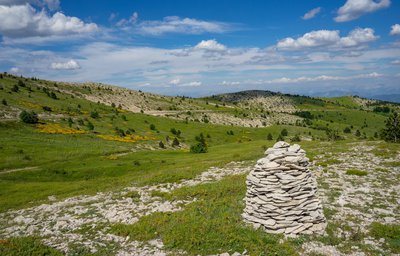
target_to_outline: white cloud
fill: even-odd
[[[135,12],[127,19],[122,19],[117,22],[116,25],[117,26],[121,27],[128,26],[132,25],[136,23],[139,17],[139,14],[136,12]],[[111,19],[111,16],[110,17]]]
[[[400,35],[400,24],[395,24],[391,26],[390,36],[391,35]]]
[[[192,34],[213,33],[223,33],[232,30],[231,25],[221,22],[208,21],[200,20],[189,18],[181,18],[177,16],[169,16],[160,21],[157,20],[153,21],[143,21],[135,25],[134,28],[137,32],[141,34],[158,36],[163,34],[170,33]]]
[[[334,18],[336,22],[345,22],[353,20],[358,18],[363,15],[374,12],[381,9],[386,8],[390,6],[390,0],[376,0],[378,1],[372,0],[347,0],[347,1],[343,6],[339,8],[338,12],[338,16]]]
[[[229,86],[240,85],[241,83],[237,81],[225,81],[225,80],[221,82],[220,85],[227,86]]]
[[[178,78],[172,80],[168,83],[172,85],[176,85],[180,84],[181,80]]]
[[[399,60],[395,60],[391,62],[391,64],[398,65],[400,65],[400,58]]]
[[[284,77],[270,80],[254,81],[255,83],[262,84],[279,84],[296,83],[309,82],[328,81],[349,80],[357,79],[372,78],[376,78],[381,77],[384,75],[376,72],[372,72],[372,73],[354,75],[352,76],[337,76],[323,75],[312,77],[308,77],[304,76],[295,78],[290,78]]]
[[[202,82],[198,81],[193,81],[191,82],[190,82],[178,85],[178,86],[183,87],[198,87],[202,85]]]
[[[318,8],[315,8],[309,11],[303,15],[302,19],[307,20],[314,18],[321,10],[321,7],[316,7]]]
[[[16,74],[20,73],[20,69],[17,67],[13,67],[10,69],[10,73],[15,74]]]
[[[338,49],[352,47],[356,47],[361,46],[369,42],[376,40],[378,37],[374,35],[374,30],[370,28],[356,28],[349,33],[347,37],[340,37],[339,30],[325,30],[311,31],[296,39],[289,37],[279,41],[277,44],[277,48],[281,50],[301,50],[322,47],[334,49]]]
[[[57,12],[51,16],[43,9],[39,12],[29,4],[23,5],[14,5],[8,6],[4,5],[0,5],[0,34],[6,37],[16,38],[56,36],[65,35],[84,34],[93,32],[98,30],[97,24],[91,23],[86,23],[76,17],[67,16],[60,12]]]
[[[218,43],[215,39],[210,39],[212,40],[203,40],[194,47],[194,49],[197,49],[209,51],[225,51],[227,47],[222,44]]]
[[[46,7],[51,10],[55,10],[59,9],[60,3],[60,1],[58,0],[0,0],[0,5],[12,6],[13,5],[20,5],[29,4],[37,6],[42,8],[45,7]]]
[[[77,61],[73,60],[70,60],[66,62],[54,62],[50,64],[51,69],[60,70],[73,70],[80,69],[81,67]]]

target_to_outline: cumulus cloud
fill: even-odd
[[[214,33],[222,33],[232,30],[231,26],[227,23],[201,20],[189,18],[181,18],[177,16],[169,16],[160,21],[159,20],[149,21],[143,21],[136,24],[134,28],[138,33],[146,35],[151,35],[158,36],[163,34],[172,33],[191,34]]]
[[[46,7],[51,10],[55,10],[59,9],[60,3],[60,1],[58,0],[0,0],[0,5],[12,6],[13,5],[20,5],[29,4],[37,6],[42,8],[45,7]]]
[[[311,31],[296,39],[290,37],[280,40],[277,44],[277,48],[281,50],[302,50],[321,47],[328,47],[334,49],[339,49],[351,47],[356,47],[361,46],[369,42],[376,40],[378,37],[374,35],[374,30],[370,28],[356,28],[349,33],[347,37],[340,37],[339,30],[325,30]]]
[[[73,70],[80,69],[81,67],[77,61],[73,60],[70,60],[66,62],[55,62],[51,63],[51,69],[60,70]]]
[[[391,26],[390,36],[391,35],[400,35],[400,24],[395,24]]]
[[[23,5],[0,5],[0,34],[6,37],[15,38],[38,37],[69,35],[90,33],[99,29],[95,23],[86,23],[76,17],[67,16],[60,12],[56,12],[51,16],[44,10],[38,11],[29,4],[27,3]]]
[[[225,51],[227,47],[222,44],[218,43],[215,39],[210,39],[212,40],[203,40],[194,47],[194,49],[210,51],[214,51],[218,52],[221,51]]]
[[[345,22],[353,20],[358,18],[365,14],[375,12],[375,11],[389,7],[391,3],[390,0],[380,0],[376,1],[372,0],[347,0],[347,2],[341,7],[339,9],[337,13],[337,17],[334,18],[336,22]]]
[[[172,85],[176,85],[180,84],[181,80],[178,78],[172,80],[168,83]]]
[[[303,15],[302,19],[307,20],[314,18],[321,10],[321,7],[316,7],[318,8],[315,8],[309,11]]]

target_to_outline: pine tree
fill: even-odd
[[[382,135],[385,140],[391,142],[400,143],[400,117],[397,112],[393,112],[388,118],[385,122],[386,126],[382,132]]]

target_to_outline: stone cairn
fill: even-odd
[[[266,157],[259,159],[254,168],[247,177],[247,191],[245,200],[246,206],[242,215],[246,222],[251,223],[256,228],[263,227],[267,233],[283,233],[287,235],[306,234],[323,234],[326,226],[326,222],[323,212],[321,204],[317,196],[317,182],[308,168],[309,160],[305,155],[305,151],[296,144],[291,146],[285,142],[281,141],[276,143],[273,147],[266,150]]]

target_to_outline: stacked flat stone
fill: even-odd
[[[326,220],[324,216],[321,204],[317,196],[317,182],[308,168],[309,160],[299,145],[295,144],[291,146],[285,142],[281,141],[276,143],[273,147],[266,150],[266,157],[259,159],[253,170],[249,174],[246,181],[247,187],[247,191],[245,200],[246,204],[243,215],[245,221],[252,224],[256,228],[263,227],[267,233],[283,233],[288,235],[322,233],[324,232],[326,225]]]

